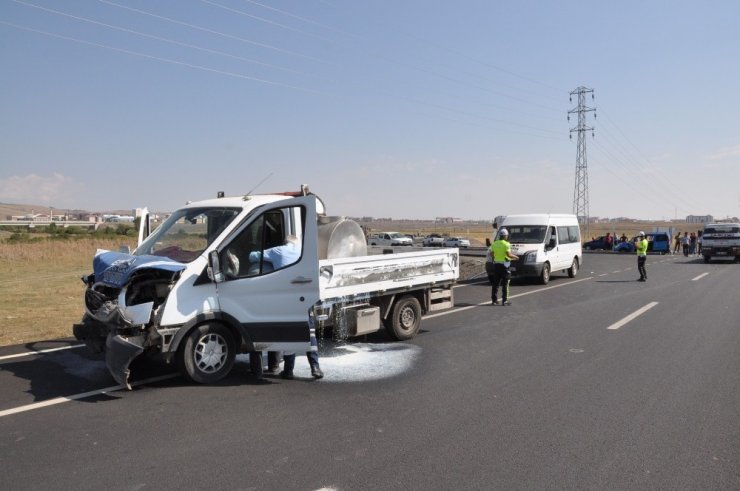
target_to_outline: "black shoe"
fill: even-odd
[[[323,378],[324,375],[319,366],[312,366],[311,369],[311,373],[314,378],[319,379]]]
[[[291,380],[294,378],[293,372],[291,371],[289,371],[283,370],[279,375],[282,379]]]
[[[646,278],[640,278],[636,281],[643,282],[647,281],[646,280]]]

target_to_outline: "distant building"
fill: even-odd
[[[686,223],[695,224],[711,223],[714,222],[714,218],[712,215],[698,216],[694,215],[690,215],[686,217]]]

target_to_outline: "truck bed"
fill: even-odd
[[[322,301],[333,298],[423,286],[430,286],[454,282],[459,276],[459,251],[455,248],[416,251],[412,252],[319,260],[319,273],[320,297]]]

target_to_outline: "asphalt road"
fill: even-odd
[[[129,392],[118,390],[100,358],[76,347],[26,356],[27,351],[67,347],[70,340],[0,349],[0,488],[5,489],[325,489],[631,489],[740,489],[740,264],[706,264],[695,258],[649,256],[647,283],[638,283],[635,256],[590,254],[575,280],[556,273],[549,285],[513,283],[512,306],[489,306],[490,288],[484,283],[459,286],[455,291],[457,309],[425,318],[420,335],[408,343],[392,343],[382,334],[350,346],[323,345],[322,364],[327,378],[313,382],[304,364],[298,367],[299,379],[257,386],[247,375],[243,357],[228,378],[216,386],[190,385],[157,364],[141,364],[134,377],[144,382]]]

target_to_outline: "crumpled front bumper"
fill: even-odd
[[[110,332],[106,340],[106,364],[109,371],[115,380],[120,384],[125,385],[128,390],[132,390],[128,379],[130,375],[129,364],[144,351],[145,335],[125,337]]]

